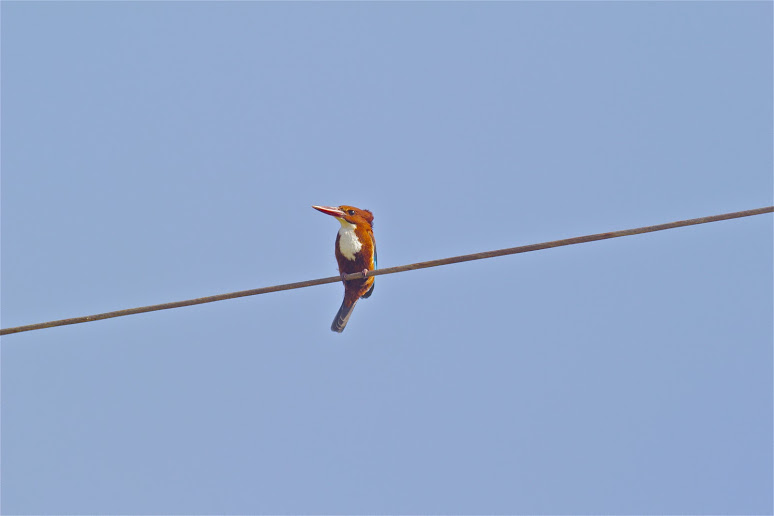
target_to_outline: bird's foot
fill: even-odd
[[[345,282],[347,281],[346,276],[350,273],[340,273],[340,276],[343,282]],[[363,269],[362,271],[364,279],[365,278],[368,276],[369,269]]]

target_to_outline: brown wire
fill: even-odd
[[[774,206],[667,223],[663,224],[577,237],[504,249],[483,252],[380,269],[368,272],[369,276],[382,275],[495,257],[523,253],[557,247],[658,231],[757,215],[774,212]],[[1,329],[0,335],[4,335],[47,328],[81,323],[148,312],[182,307],[274,292],[308,287],[341,281],[339,276],[330,277],[210,296],[180,301],[120,310],[98,314]],[[363,272],[345,275],[345,280],[364,278]]]

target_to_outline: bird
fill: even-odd
[[[335,243],[335,254],[340,274],[345,287],[344,298],[331,326],[331,330],[338,333],[343,332],[355,306],[359,299],[370,297],[374,289],[374,277],[366,275],[377,267],[377,255],[373,231],[373,215],[370,211],[346,205],[335,207],[312,205],[314,209],[336,218],[341,226],[338,231]],[[358,272],[363,272],[365,277],[361,279],[344,280],[345,275]]]

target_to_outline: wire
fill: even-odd
[[[751,216],[774,212],[774,206],[667,223],[663,224],[577,237],[504,249],[483,252],[380,269],[368,272],[367,276],[376,276],[470,261],[528,252],[607,239],[659,231],[676,228]],[[183,307],[231,299],[319,285],[341,281],[341,276],[330,277],[235,292],[180,301],[114,311],[92,315],[52,321],[1,329],[0,335],[4,335],[47,328],[81,323],[154,311]],[[365,277],[363,271],[344,276],[344,280],[359,279]]]

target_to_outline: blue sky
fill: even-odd
[[[195,2],[3,2],[2,7],[2,327],[12,326],[335,275],[335,221],[311,209],[311,204],[350,204],[373,211],[381,267],[772,205],[772,4],[768,2],[381,2]],[[766,514],[772,507],[772,312],[772,215],[762,216],[376,278],[375,294],[358,305],[343,335],[328,330],[344,290],[335,284],[9,336],[2,338],[2,511],[6,514],[590,514]]]

